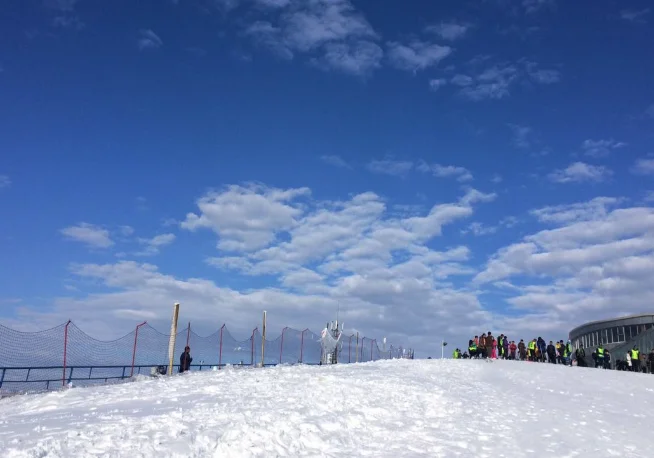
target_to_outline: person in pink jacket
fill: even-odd
[[[497,359],[497,341],[494,337],[492,344],[492,359]]]

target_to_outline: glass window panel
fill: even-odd
[[[639,330],[637,325],[631,325],[631,336],[632,338],[636,337],[639,333]]]
[[[608,329],[607,330],[607,343],[612,344],[613,342],[613,336],[612,329],[610,328]]]
[[[645,329],[648,330],[652,328],[652,324],[650,323],[645,325]]]
[[[616,329],[618,329],[618,341],[623,342],[625,341],[625,331],[623,326],[620,326]]]
[[[601,331],[602,344],[607,344],[608,342],[607,333],[607,329],[605,329]]]
[[[611,327],[612,341],[613,342],[619,342],[618,338],[618,334],[617,327],[613,327],[612,329]]]

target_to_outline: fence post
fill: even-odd
[[[72,322],[69,319],[65,326],[64,333],[64,339],[63,362],[62,386],[66,386],[66,376],[67,358],[67,354],[68,334],[68,330],[69,324]]]
[[[300,359],[299,363],[303,363],[303,351],[304,333],[309,329],[304,329],[301,334],[301,344]]]
[[[261,367],[264,368],[265,366],[265,348],[266,334],[266,330],[267,312],[263,311],[262,339],[261,350]]]
[[[136,326],[134,342],[133,349],[133,354],[130,377],[133,377],[134,368],[135,364],[136,351],[137,347],[137,341],[139,329],[146,324],[145,320],[144,322]]]
[[[251,338],[251,366],[254,366],[254,352],[255,334],[258,329],[258,327],[254,329]]]
[[[225,325],[224,323],[220,329],[220,335],[219,354],[219,363],[218,368],[220,371],[221,367],[222,359],[223,337],[223,332]]]
[[[174,355],[175,348],[177,329],[180,304],[176,302],[174,305],[172,321],[171,322],[171,334],[169,340],[169,360],[168,375],[173,375],[173,369],[175,354]]]
[[[349,336],[348,351],[348,363],[351,363],[351,342],[354,335],[350,335],[352,336]]]
[[[355,357],[356,355],[355,362],[359,363],[358,362],[359,356],[359,334],[357,331],[356,336],[356,350]]]
[[[370,355],[370,361],[373,361],[373,344],[375,341],[376,340],[371,340]]]
[[[280,354],[279,360],[279,364],[282,364],[283,347],[284,341],[284,334],[287,328],[289,327],[284,327],[281,334]]]
[[[188,325],[187,332],[186,346],[189,346],[190,336],[191,328],[191,324],[189,321]]]

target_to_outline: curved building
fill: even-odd
[[[644,314],[642,315],[635,315],[606,320],[590,322],[577,327],[570,331],[569,337],[574,349],[578,348],[582,345],[585,348],[595,349],[600,343],[610,351],[629,342],[644,339],[637,339],[640,335],[650,330],[654,327],[654,314]],[[649,351],[650,349],[641,348],[641,351]],[[648,333],[648,338],[650,334],[654,334],[654,331]]]

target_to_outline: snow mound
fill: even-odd
[[[360,364],[320,366],[290,366],[261,369],[198,372],[103,387],[78,388],[36,395],[10,397],[0,401],[0,455],[4,458],[31,457],[245,457],[310,456],[333,457],[513,457],[652,457],[650,437],[654,415],[654,377],[650,375],[529,363],[499,361],[495,364],[466,360],[394,360]]]

